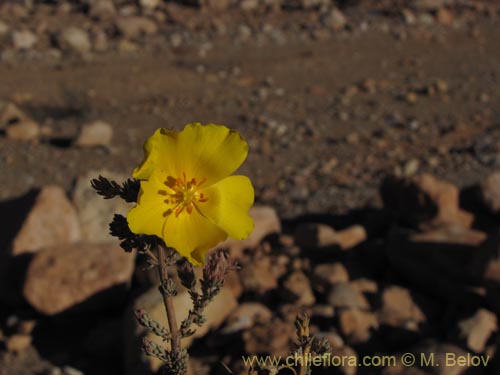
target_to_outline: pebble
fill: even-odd
[[[99,120],[89,123],[83,125],[80,134],[75,143],[77,146],[84,147],[93,147],[100,146],[104,147],[109,148],[111,144],[113,135],[113,127],[106,122]]]
[[[15,49],[22,50],[28,50],[34,47],[38,39],[38,37],[32,32],[28,30],[20,30],[12,32],[12,42]]]
[[[347,19],[345,15],[337,8],[334,8],[330,10],[330,12],[324,17],[323,22],[323,24],[328,28],[334,31],[339,31],[345,28],[347,24]]]
[[[136,39],[144,35],[152,35],[156,33],[158,29],[157,25],[154,21],[150,19],[145,17],[135,16],[130,16],[128,17],[120,17],[116,22],[117,27],[120,32],[125,38],[132,39]]]
[[[149,11],[153,10],[159,6],[161,1],[162,0],[140,0],[139,2],[141,7],[146,10]]]
[[[404,178],[390,177],[384,180],[380,189],[383,201],[385,206],[390,209],[404,221],[408,223],[416,226],[424,230],[428,230],[442,226],[453,225],[457,225],[466,228],[470,227],[474,219],[473,215],[463,210],[459,206],[459,191],[457,187],[452,184],[437,178],[429,174],[421,174],[408,178]]]
[[[61,33],[59,37],[59,43],[62,48],[70,50],[78,53],[83,54],[90,52],[92,45],[88,33],[84,30],[80,28],[72,26],[64,29]]]
[[[370,339],[372,330],[377,329],[379,325],[376,315],[372,313],[355,308],[348,308],[350,309],[345,309],[339,312],[339,319],[340,329],[342,333],[347,339],[348,343],[353,344],[358,344],[366,342]]]
[[[96,19],[101,20],[108,20],[113,18],[116,14],[116,9],[114,4],[112,0],[89,0],[89,8],[90,6],[89,13],[90,17]]]
[[[19,353],[24,351],[30,346],[32,341],[32,337],[30,335],[20,334],[15,334],[7,338],[6,343],[7,350],[10,352]]]
[[[283,283],[284,290],[292,297],[294,304],[301,306],[309,306],[314,305],[316,300],[310,284],[309,278],[301,271],[295,271],[286,277]]]
[[[307,223],[298,226],[295,232],[295,242],[300,246],[306,249],[313,249],[339,246],[343,250],[348,250],[360,244],[367,239],[367,234],[365,228],[360,225],[354,225],[345,229],[337,231],[325,224]]]
[[[266,323],[270,321],[273,315],[272,311],[266,306],[260,303],[252,302],[246,302],[239,305],[227,318],[226,323],[222,331],[224,334],[229,334],[248,329],[255,325],[257,322],[262,323]]]
[[[327,300],[330,305],[336,308],[341,308],[345,307],[350,308],[369,309],[370,307],[368,301],[364,295],[356,288],[350,283],[339,283],[334,285],[333,285],[327,297]]]
[[[335,263],[326,263],[317,265],[314,269],[312,274],[312,278],[314,285],[315,289],[320,292],[324,292],[329,289],[333,286],[340,283],[347,283],[349,280],[349,275],[347,270],[343,264],[339,262]]]
[[[481,307],[472,317],[459,322],[460,336],[466,339],[467,347],[477,353],[481,353],[485,350],[487,342],[492,333],[498,330],[498,320],[495,314]]]
[[[35,141],[39,139],[40,133],[40,128],[39,124],[34,121],[30,120],[25,120],[18,122],[11,125],[6,128],[6,134],[9,139],[23,141]]]
[[[500,213],[500,170],[491,173],[481,182],[480,187],[480,197],[485,208],[492,214],[497,215]]]
[[[0,37],[6,35],[9,30],[9,26],[5,23],[2,21],[0,21]]]
[[[408,289],[397,286],[392,286],[385,289],[382,295],[382,307],[380,311],[380,323],[404,329],[417,327],[418,325],[426,320],[425,316],[419,307],[414,302]]]

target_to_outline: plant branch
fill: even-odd
[[[158,246],[158,267],[161,284],[160,289],[165,307],[169,328],[171,335],[171,348],[173,353],[180,352],[180,338],[173,302],[173,297],[175,294],[175,289],[172,288],[173,282],[168,275],[167,268],[168,264],[166,251],[168,250],[162,246]]]

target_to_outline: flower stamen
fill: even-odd
[[[168,176],[164,183],[168,190],[158,190],[158,194],[168,197],[164,201],[164,203],[175,205],[173,209],[166,210],[163,216],[167,216],[174,212],[176,218],[186,209],[187,214],[191,214],[196,207],[196,203],[205,203],[208,199],[202,192],[197,191],[203,183],[207,181],[207,178],[203,178],[199,183],[194,177],[188,180],[185,172],[183,172],[182,177],[175,178],[172,176]]]

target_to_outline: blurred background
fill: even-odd
[[[500,3],[496,0],[60,0],[0,0],[0,375],[138,375],[157,372],[160,362],[141,355],[140,342],[146,333],[135,325],[133,309],[143,307],[159,320],[165,319],[156,277],[135,254],[125,253],[107,231],[114,213],[126,213],[130,206],[117,200],[103,200],[90,188],[90,180],[101,174],[122,183],[142,159],[142,143],[158,126],[179,130],[188,122],[219,123],[237,129],[250,144],[250,155],[240,171],[251,178],[256,190],[255,231],[247,241],[223,243],[243,268],[228,278],[225,289],[207,311],[207,323],[186,345],[190,346],[192,374],[247,374],[241,355],[287,355],[295,339],[293,322],[298,311],[311,315],[311,332],[330,341],[333,355],[365,356],[379,354],[434,353],[439,362],[448,353],[489,357],[488,366],[463,365],[370,367],[340,366],[313,369],[313,374],[453,375],[466,374],[498,374],[500,363],[497,334],[500,303],[499,215],[500,211],[500,24]],[[186,311],[189,302],[182,293],[178,296],[179,314]]]

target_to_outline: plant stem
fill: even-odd
[[[171,346],[172,352],[176,353],[180,351],[180,337],[176,319],[175,311],[173,303],[173,296],[165,290],[164,286],[168,285],[169,275],[168,277],[167,266],[166,249],[162,247],[158,247],[158,267],[160,279],[162,287],[160,288],[162,295],[167,317],[169,328],[171,335]]]

